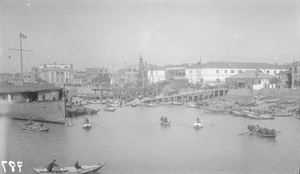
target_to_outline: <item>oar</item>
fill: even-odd
[[[247,132],[239,134],[239,136],[247,133],[251,133],[250,132]]]

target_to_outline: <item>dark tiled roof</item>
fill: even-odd
[[[242,73],[235,75],[231,76],[225,79],[271,79],[275,77],[276,76],[271,75],[261,72],[256,73],[256,70],[250,70],[246,71]]]

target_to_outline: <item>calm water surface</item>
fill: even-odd
[[[88,116],[94,124],[92,130],[85,130],[81,127],[84,117],[79,117],[72,120],[74,126],[70,127],[53,124],[45,124],[51,130],[47,133],[43,132],[33,132],[22,130],[16,120],[10,121],[7,131],[7,156],[6,160],[23,161],[23,173],[29,174],[33,172],[31,167],[47,166],[54,158],[60,166],[73,166],[76,160],[81,164],[93,164],[106,161],[106,165],[98,172],[108,174],[137,173],[154,174],[167,173],[231,173],[235,174],[246,173],[273,173],[298,173],[300,161],[300,120],[292,117],[275,118],[275,120],[256,120],[228,115],[204,113],[198,109],[179,106],[141,107],[133,108],[129,107],[119,108],[114,112],[103,112],[103,105],[88,105],[96,109],[101,108],[98,115]],[[239,134],[247,132],[247,124],[258,124],[263,127],[274,128],[282,133],[274,139],[269,139],[247,134],[239,136]],[[198,115],[204,122],[204,128],[197,130],[191,127]],[[160,116],[167,116],[171,123],[171,127],[160,127],[159,122]]]

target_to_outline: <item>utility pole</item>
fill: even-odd
[[[23,77],[23,56],[22,52],[24,51],[33,52],[32,50],[26,50],[22,49],[22,39],[26,39],[28,37],[20,32],[19,39],[20,37],[20,49],[8,48],[8,50],[13,50],[20,51],[20,55],[21,67],[21,79],[24,80]],[[10,56],[9,57],[10,59]]]

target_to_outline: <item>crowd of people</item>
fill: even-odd
[[[254,126],[256,125],[248,125],[248,129],[250,132],[254,131],[259,133],[263,135],[267,135],[276,136],[276,130],[274,129],[269,129],[265,127],[263,128],[258,125]]]

